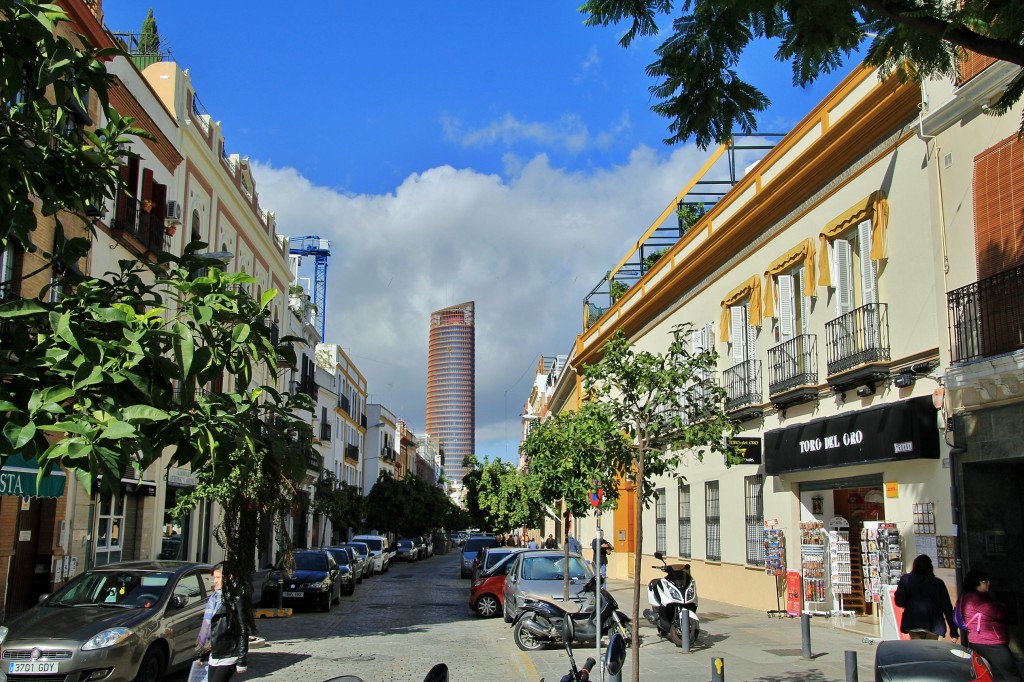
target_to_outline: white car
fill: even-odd
[[[379,574],[389,571],[391,558],[390,545],[386,537],[374,535],[357,535],[350,540],[353,542],[360,542],[366,544],[370,550],[373,564],[373,568],[372,572]]]

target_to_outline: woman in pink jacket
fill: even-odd
[[[1007,626],[1008,614],[1006,606],[995,601],[990,592],[991,583],[988,575],[981,571],[972,571],[967,574],[957,607],[965,625],[969,646],[988,661],[992,667],[996,680],[1021,681],[1019,669],[1009,648]]]

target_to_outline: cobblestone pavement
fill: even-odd
[[[459,578],[458,551],[438,555],[419,562],[395,564],[387,573],[364,579],[352,596],[344,596],[329,614],[303,609],[288,618],[258,620],[259,635],[267,639],[268,646],[250,651],[248,672],[233,679],[243,682],[247,679],[286,680],[293,682],[318,682],[342,675],[356,675],[366,682],[399,681],[421,682],[433,664],[443,662],[449,666],[454,680],[535,681],[540,678],[526,653],[518,650],[511,638],[511,631],[500,618],[483,620],[472,613],[468,605],[469,580]],[[187,672],[166,677],[168,682],[186,682]]]

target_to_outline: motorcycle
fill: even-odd
[[[571,618],[573,636],[576,641],[594,643],[597,630],[595,601],[597,580],[596,575],[587,582],[580,594],[586,595],[584,606],[578,613],[570,612],[558,605],[545,600],[528,600],[513,621],[513,634],[516,645],[523,651],[534,651],[542,649],[549,643],[561,641],[563,636],[563,622]],[[602,611],[600,636],[620,633],[627,641],[631,641],[632,629],[629,617],[619,610],[617,601],[603,586],[601,590]]]
[[[666,564],[662,552],[655,552],[654,556],[661,561],[662,565],[653,567],[666,573],[665,577],[653,579],[648,585],[648,598],[651,608],[644,610],[643,614],[648,621],[655,626],[661,636],[667,638],[678,646],[682,646],[682,618],[687,617],[689,626],[689,642],[691,646],[696,640],[700,630],[700,620],[697,614],[698,601],[696,583],[691,574],[689,564]]]

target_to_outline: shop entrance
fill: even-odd
[[[960,538],[964,574],[969,570],[985,570],[991,577],[996,599],[1010,608],[1011,636],[1018,646],[1024,644],[1024,531],[1021,520],[1024,516],[1024,460],[964,464],[961,488],[963,531]]]

